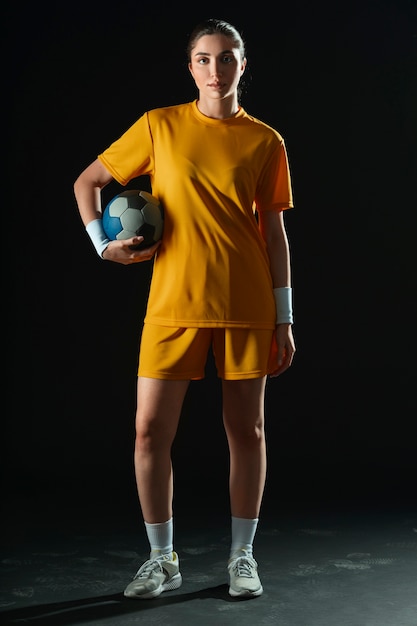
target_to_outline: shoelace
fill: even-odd
[[[156,570],[163,571],[162,565],[159,561],[155,559],[156,560],[149,560],[144,563],[135,575],[134,579],[144,578],[148,577],[149,574]]]
[[[233,571],[237,577],[242,577],[253,578],[253,574],[252,570],[255,566],[253,560],[246,557],[239,557],[233,565]]]

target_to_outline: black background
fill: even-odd
[[[281,4],[209,4],[118,2],[108,8],[97,2],[63,4],[15,3],[5,10],[4,93],[5,179],[3,185],[5,379],[4,431],[2,463],[5,488],[15,495],[70,494],[75,509],[79,500],[100,501],[103,489],[110,499],[122,494],[135,499],[132,463],[137,353],[151,270],[150,262],[127,268],[100,261],[86,235],[77,211],[71,186],[80,172],[147,109],[191,100],[197,95],[186,65],[185,46],[194,23],[211,16],[226,19],[243,31],[248,53],[247,88],[241,101],[247,111],[278,129],[286,140],[293,180],[295,205],[286,218],[292,253],[297,354],[292,369],[268,383],[266,403],[269,473],[264,506],[285,502],[337,503],[356,501],[368,504],[412,502],[416,471],[416,259],[417,21],[414,1],[310,2],[304,1]],[[210,360],[205,380],[191,384],[174,449],[178,500],[212,498],[213,505],[227,495],[227,449],[222,428],[220,387]],[[105,190],[105,200],[121,190],[116,183]]]

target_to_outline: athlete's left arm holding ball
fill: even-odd
[[[118,241],[109,241],[105,233],[101,222],[102,216],[101,190],[114,179],[110,173],[97,158],[81,173],[74,184],[74,192],[81,218],[92,241],[100,257],[104,259],[126,265],[152,259],[161,242],[148,248],[140,250],[132,250],[130,246],[138,244],[144,239],[140,236]]]
[[[284,222],[284,211],[276,210],[259,211],[259,228],[266,243],[270,264],[274,290],[277,300],[277,317],[276,336],[278,351],[278,368],[270,375],[273,377],[278,376],[291,366],[295,350],[295,344],[292,331],[292,298],[290,253],[288,239]],[[280,318],[279,303],[281,299],[283,311],[282,318]]]

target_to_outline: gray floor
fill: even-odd
[[[16,496],[6,505],[3,517],[0,600],[0,623],[6,625],[25,623],[52,626],[80,624],[122,626],[141,624],[172,626],[267,626],[417,626],[417,513],[411,506],[391,504],[366,509],[360,504],[310,506],[282,505],[277,513],[270,505],[263,513],[256,538],[255,552],[264,589],[262,597],[241,601],[228,596],[226,565],[230,537],[228,518],[205,513],[176,514],[176,548],[179,554],[183,579],[182,587],[153,600],[139,601],[124,599],[122,590],[148,553],[138,510],[132,505],[109,501],[101,507],[93,500],[62,508],[62,502],[52,497],[25,499]],[[211,501],[207,509],[214,510]]]

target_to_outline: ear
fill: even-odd
[[[193,71],[192,69],[192,65],[190,61],[188,64],[188,68],[192,76],[194,77]]]
[[[241,65],[241,70],[240,72],[242,76],[244,72],[247,64],[247,60],[248,59],[244,58]]]

